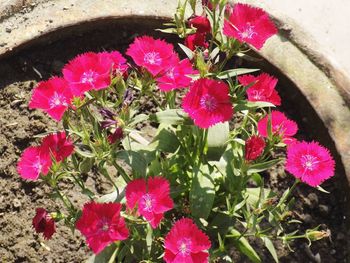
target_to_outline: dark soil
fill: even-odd
[[[73,28],[59,32],[54,36],[44,38],[36,46],[30,47],[0,61],[0,230],[0,262],[82,262],[91,254],[85,245],[79,233],[72,234],[68,228],[58,225],[56,234],[48,241],[33,232],[31,223],[36,207],[43,207],[53,211],[57,205],[48,199],[49,189],[36,182],[26,182],[20,179],[16,171],[16,163],[22,151],[30,145],[35,144],[35,135],[56,129],[58,125],[40,111],[31,111],[27,107],[31,91],[38,81],[60,73],[62,66],[71,58],[86,51],[96,51],[116,49],[123,51],[137,34],[157,34],[151,29],[159,27],[159,22],[147,20],[138,21],[129,19],[124,21],[106,21],[82,27],[78,31]],[[345,175],[338,159],[337,175],[322,186],[331,193],[325,194],[305,185],[300,185],[295,193],[296,203],[295,217],[303,222],[302,230],[320,225],[320,229],[330,230],[331,238],[314,242],[309,249],[306,240],[298,240],[291,247],[296,251],[292,253],[280,245],[278,251],[281,262],[321,262],[332,263],[345,262],[348,255],[348,241],[346,205],[347,201]],[[294,89],[291,89],[289,81],[282,78],[278,87],[284,103],[283,108],[300,126],[299,138],[309,140],[316,139],[326,146],[335,149],[326,131],[311,108]],[[266,176],[272,187],[281,192],[294,182],[290,175],[284,175],[282,166],[272,170]],[[108,187],[102,179],[89,178],[88,183],[96,192],[101,193]],[[261,247],[263,262],[273,262],[267,251]],[[73,198],[78,206],[86,200],[79,195],[74,193]],[[237,256],[236,262],[248,262],[246,258]],[[264,71],[277,73],[270,65]],[[68,183],[63,186],[69,191],[72,186]],[[143,29],[138,28],[141,24]]]

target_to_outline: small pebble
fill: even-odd
[[[309,201],[309,203],[307,205],[312,209],[316,207],[318,205],[319,201],[317,195],[314,193],[310,193],[307,197],[307,198]]]
[[[7,33],[11,33],[12,30],[10,28],[6,28],[5,30]]]
[[[13,205],[16,209],[17,208],[21,207],[21,203],[19,199],[15,198],[13,201]]]
[[[330,210],[328,206],[324,205],[320,205],[319,208],[320,213],[324,216],[328,215]]]
[[[307,224],[308,224],[312,223],[313,219],[311,215],[310,214],[306,214],[304,215],[303,216],[303,221]]]

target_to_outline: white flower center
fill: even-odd
[[[160,65],[162,61],[158,52],[148,52],[150,53],[146,53],[144,57],[144,62],[152,65]]]
[[[253,94],[253,98],[256,100],[261,100],[263,97],[260,91],[256,90],[254,90],[252,96]]]
[[[83,73],[81,77],[81,83],[87,83],[91,84],[94,83],[98,75],[98,74],[90,69],[89,71]]]
[[[306,169],[304,170],[309,170],[311,171],[315,169],[315,166],[318,162],[319,164],[318,158],[315,156],[311,156],[313,155],[305,154],[307,155],[302,155],[301,158],[302,166]]]
[[[210,94],[205,94],[200,100],[200,106],[208,110],[209,111],[213,111],[217,108],[218,104],[217,99],[212,96],[208,95]]]
[[[141,201],[144,205],[144,206],[143,210],[148,212],[152,212],[153,211],[154,199],[151,195],[147,194],[146,194],[142,196],[142,200]]]
[[[166,73],[167,77],[168,77],[173,80],[174,80],[174,68],[172,68]]]
[[[183,239],[178,242],[178,247],[177,245],[180,254],[183,256],[188,256],[191,252],[192,245],[192,241],[190,239],[186,238]]]
[[[39,174],[40,174],[43,167],[40,161],[40,157],[38,156],[37,155],[37,160],[33,163],[33,167],[38,175]]]
[[[54,108],[60,106],[68,106],[67,101],[66,103],[66,99],[63,95],[59,94],[55,91],[53,95],[50,99],[49,102],[50,108]]]
[[[254,35],[258,35],[257,34],[254,30],[254,26],[253,26],[248,23],[246,27],[243,31],[238,32],[238,34],[239,34],[241,38],[246,39],[251,39]]]

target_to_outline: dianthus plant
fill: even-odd
[[[273,245],[279,242],[288,246],[295,238],[304,238],[313,241],[329,235],[326,231],[315,228],[302,232],[298,231],[298,221],[292,209],[294,200],[292,192],[299,182],[321,189],[320,184],[334,175],[334,161],[328,150],[317,142],[298,141],[295,137],[298,131],[297,124],[276,108],[283,103],[276,89],[277,78],[254,69],[238,68],[231,62],[247,57],[248,46],[259,50],[278,31],[266,11],[243,4],[230,5],[224,0],[204,0],[199,11],[194,1],[180,2],[174,19],[163,32],[179,35],[179,43],[171,43],[148,36],[136,37],[123,56],[119,51],[90,52],[75,57],[64,66],[62,75],[40,82],[33,91],[29,107],[46,112],[53,120],[62,123],[60,131],[43,135],[41,142],[26,149],[18,162],[18,172],[24,180],[38,180],[52,188],[51,198],[61,201],[62,209],[49,211],[45,208],[37,208],[33,221],[34,229],[48,240],[54,235],[58,221],[67,225],[73,230],[78,230],[94,254],[95,262],[111,261],[124,262],[231,262],[232,255],[238,250],[254,262],[260,262],[259,251],[255,250],[253,243],[265,245],[276,263],[279,257]],[[285,170],[296,178],[283,194],[273,192],[266,180],[269,169],[284,163]],[[102,179],[110,183],[111,190],[103,195],[93,189]],[[76,202],[71,201],[72,191],[80,191],[82,197]],[[185,10],[192,10],[192,16],[185,19]]]

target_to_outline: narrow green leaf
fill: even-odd
[[[94,255],[87,259],[86,263],[107,263],[114,262],[115,258],[116,258],[117,250],[118,250],[116,245],[114,243],[109,246],[106,247],[103,251],[96,255]]]
[[[276,263],[279,263],[278,257],[274,246],[271,240],[267,237],[261,237],[261,238],[263,241],[265,246],[268,250],[272,256]]]
[[[116,158],[122,160],[129,165],[132,169],[133,175],[136,177],[145,177],[146,175],[147,163],[144,157],[140,153],[133,151],[129,151],[121,150],[123,151],[119,151],[116,155]]]
[[[191,60],[193,59],[194,53],[193,51],[184,45],[180,43],[178,43],[178,44],[182,50],[183,50],[187,57]]]
[[[232,235],[233,235],[241,238],[237,239],[239,240],[235,240],[235,244],[238,249],[249,258],[252,262],[257,263],[261,263],[261,259],[245,237],[240,237],[241,235],[240,232],[234,229],[232,230],[231,231]]]
[[[250,175],[254,173],[258,173],[259,172],[264,171],[272,167],[282,161],[280,160],[282,159],[274,159],[266,162],[254,164],[249,166],[248,170],[247,171],[248,175]]]
[[[255,69],[241,68],[235,68],[237,69],[232,69],[220,72],[217,76],[217,78],[221,79],[225,79],[235,77],[239,75],[247,74],[250,73],[254,72],[259,71],[259,69]]]
[[[208,141],[207,139],[208,150],[207,155],[209,160],[219,161],[221,157],[225,151],[227,147],[227,143],[229,138],[229,124],[230,123],[226,122],[224,123],[220,123],[213,126],[208,129]]]
[[[183,110],[175,109],[168,109],[170,110],[161,111],[154,114],[150,116],[150,120],[155,122],[167,124],[172,125],[187,124],[191,124],[191,122],[188,118],[188,116]]]
[[[155,149],[166,152],[170,153],[174,153],[178,148],[180,145],[180,143],[176,135],[168,129],[164,128],[158,132],[158,133],[152,142],[150,146],[151,147],[155,147]]]

